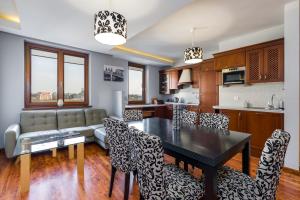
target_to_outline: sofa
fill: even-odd
[[[86,142],[97,142],[100,146],[106,150],[108,150],[106,140],[106,136],[105,129],[103,123],[104,118],[109,117],[104,109],[88,108],[90,109],[76,109],[54,110],[45,110],[23,111],[20,114],[20,124],[14,124],[8,127],[4,134],[5,151],[7,158],[12,158],[17,141],[23,138],[30,138],[42,136],[47,135],[51,136],[73,131],[79,132],[81,135],[86,137]]]

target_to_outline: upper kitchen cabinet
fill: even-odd
[[[238,49],[232,50],[215,54],[214,53],[215,63],[215,69],[216,71],[220,71],[223,69],[239,67],[241,67],[245,66],[245,48],[240,48]]]
[[[247,47],[246,54],[246,82],[249,83],[276,82],[280,82],[284,80],[284,43],[283,39],[278,39],[280,40],[276,40]]]
[[[200,75],[200,66],[198,63],[196,66],[195,64],[192,68],[192,87],[195,88],[199,88],[199,85],[200,81],[199,83]]]
[[[160,94],[171,94],[171,90],[177,90],[178,88],[178,81],[179,77],[178,70],[161,70],[159,73],[159,90]]]
[[[169,74],[169,78],[170,76],[169,81],[169,89],[172,90],[176,90],[178,89],[178,85],[179,77],[178,70],[173,70],[168,72]]]
[[[202,72],[209,71],[215,71],[215,60],[213,59],[206,59],[208,60],[204,60],[201,64],[201,70]]]

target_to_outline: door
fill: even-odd
[[[225,115],[229,118],[229,130],[236,131],[244,131],[245,129],[245,112],[237,110],[220,110],[220,114],[221,113]]]
[[[265,82],[276,82],[283,81],[284,79],[284,54],[283,49],[284,51],[283,44],[282,44],[273,46],[265,48],[264,49],[264,78]]]
[[[195,88],[199,88],[199,84],[200,72],[200,66],[196,66],[192,68],[192,87]]]
[[[246,82],[249,83],[253,83],[264,82],[263,77],[264,73],[263,68],[264,70],[264,61],[263,59],[264,53],[263,49],[254,49],[256,50],[251,50],[246,52]]]
[[[266,141],[271,135],[275,129],[283,129],[283,114],[270,113],[262,112],[246,112],[246,132],[250,133],[251,135],[251,149],[252,155],[259,157]]]
[[[174,90],[178,89],[178,70],[172,70],[174,71],[169,71],[170,80],[169,81],[169,88]]]
[[[212,107],[215,105],[217,105],[217,97],[218,93],[217,91],[218,87],[216,84],[216,72],[214,71],[201,71],[200,76],[200,111],[203,112],[214,112],[214,110]]]

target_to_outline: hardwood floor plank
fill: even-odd
[[[0,151],[0,199],[10,200],[13,199],[23,199],[34,200],[38,199],[49,200],[57,199],[61,200],[80,199],[96,199],[110,199],[112,200],[123,199],[124,183],[125,175],[119,172],[116,173],[115,183],[112,195],[112,199],[108,197],[110,174],[110,163],[109,158],[105,155],[105,151],[96,144],[85,144],[84,177],[82,185],[77,178],[77,168],[76,159],[69,160],[68,149],[57,149],[57,157],[52,157],[52,152],[48,152],[36,155],[32,155],[31,160],[30,191],[22,197],[19,191],[20,164],[15,165],[14,160],[10,160],[6,159],[4,152]],[[283,171],[282,174],[277,194],[277,199],[282,200],[286,200],[299,199],[300,193],[300,176]],[[229,161],[226,165],[241,170],[241,155],[239,154]],[[139,199],[139,194],[137,182],[134,180],[129,199],[134,200]],[[255,178],[258,158],[251,157],[250,168],[250,175]],[[198,178],[201,174],[201,169],[194,168],[193,174]],[[166,162],[175,162],[174,158],[165,155]],[[188,170],[192,170],[191,165]]]

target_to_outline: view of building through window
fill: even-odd
[[[55,53],[37,50],[32,49],[31,52],[31,102],[57,102],[57,54]]]
[[[129,67],[129,101],[142,101],[144,100],[143,93],[143,86],[144,70],[143,68],[133,67]]]

